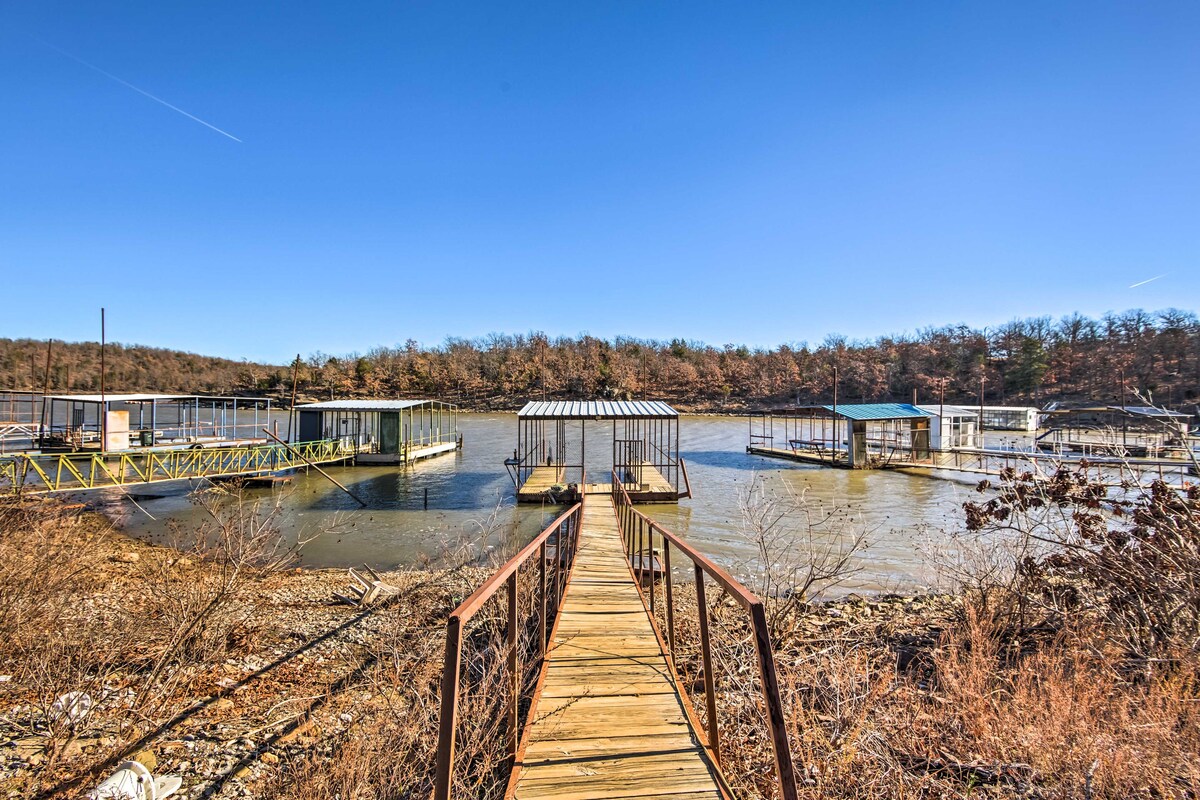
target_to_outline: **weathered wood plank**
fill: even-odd
[[[585,800],[616,800],[620,798],[672,797],[678,800],[721,797],[722,780],[691,727],[680,696],[625,561],[611,499],[603,495],[591,495],[586,502],[579,550],[547,661],[546,676],[536,706],[531,710],[525,749],[514,773],[516,798],[545,798]]]

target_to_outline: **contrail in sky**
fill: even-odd
[[[122,85],[137,92],[154,101],[224,136],[240,143],[243,141],[235,136],[132,84],[71,53],[64,50],[32,34],[27,34],[32,38],[70,59],[101,74]]]
[[[1134,283],[1128,287],[1129,289],[1136,288],[1160,279],[1170,274],[1168,273],[1156,276],[1149,279]]]

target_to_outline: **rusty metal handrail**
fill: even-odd
[[[559,517],[501,567],[451,613],[446,623],[446,651],[441,686],[439,729],[434,800],[450,799],[455,752],[463,627],[503,585],[507,585],[508,668],[510,685],[508,709],[508,754],[515,759],[519,737],[518,714],[520,687],[520,666],[518,662],[518,622],[517,617],[518,569],[536,553],[540,561],[538,599],[539,658],[545,659],[549,637],[548,594],[553,598],[551,611],[555,617],[561,606],[567,579],[575,558],[582,521],[583,498]],[[551,577],[547,570],[547,540],[566,524],[566,533],[557,537],[553,561],[554,573]]]
[[[675,661],[674,598],[671,565],[672,545],[690,559],[694,567],[706,703],[708,746],[716,763],[720,764],[720,742],[716,709],[716,679],[714,674],[704,581],[706,574],[723,588],[748,612],[756,650],[760,678],[775,762],[778,783],[783,800],[797,800],[797,789],[795,771],[788,740],[774,657],[764,606],[761,600],[721,568],[670,531],[634,508],[628,494],[613,474],[613,497],[625,551],[640,585],[648,565],[651,584],[647,609],[653,616],[655,603],[654,578],[655,569],[653,548],[655,532],[662,537],[667,629],[666,642],[673,666]]]

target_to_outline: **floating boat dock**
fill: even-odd
[[[265,427],[269,423],[270,401],[244,398],[198,398],[190,396],[128,395],[73,395],[37,397],[23,408],[25,418],[43,414],[54,423],[43,427],[25,419],[12,421],[10,426],[36,424],[42,433],[72,444],[57,453],[51,448],[0,455],[0,494],[82,491],[183,480],[247,478],[262,486],[282,483],[281,471],[335,463],[405,465],[461,449],[463,440],[457,429],[457,409],[451,404],[428,400],[364,400],[320,402],[296,408],[289,426],[298,432],[300,441],[288,444]]]
[[[578,497],[583,492],[612,492],[612,483],[581,484],[586,462],[588,421],[611,424],[611,440],[612,460],[605,474],[612,474],[634,501],[641,503],[672,503],[692,495],[685,462],[679,455],[679,413],[662,401],[604,401],[548,402],[528,402],[518,414],[517,448],[505,464],[514,483],[518,502],[529,503],[560,502]]]
[[[365,465],[403,465],[455,451],[462,448],[462,438],[457,429],[458,409],[452,404],[435,400],[419,399],[415,400],[334,400],[301,405],[295,409],[296,422],[294,428],[301,440],[336,439],[356,452],[355,463]]]
[[[975,410],[953,406],[888,404],[850,404],[784,408],[751,416],[747,453],[819,466],[853,469],[895,469],[932,474],[961,473],[998,477],[1010,470],[1045,477],[1062,465],[1080,469],[1085,463],[1097,481],[1110,485],[1148,486],[1151,481],[1160,480],[1184,487],[1197,468],[1189,459],[1137,457],[1137,452],[1112,453],[1120,442],[1090,451],[1060,447],[1049,453],[1032,444],[1028,449],[984,448]],[[1159,414],[1177,427],[1183,414]],[[1149,414],[1140,408],[1131,413]]]
[[[7,392],[0,400],[0,446],[20,451],[63,452],[119,452],[158,447],[201,444],[240,445],[247,446],[267,442],[261,430],[271,420],[272,402],[267,398],[146,393],[46,394]]]

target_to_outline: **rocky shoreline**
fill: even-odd
[[[180,688],[155,716],[136,712],[129,674],[115,669],[96,693],[93,724],[51,756],[45,749],[52,720],[46,719],[44,692],[20,674],[0,674],[0,796],[67,796],[92,787],[119,759],[135,757],[159,774],[179,774],[183,779],[182,798],[270,797],[291,764],[333,755],[335,745],[372,717],[404,710],[415,696],[405,678],[416,676],[423,699],[434,695],[441,664],[442,628],[448,612],[486,576],[488,570],[465,567],[447,570],[404,570],[381,573],[383,580],[398,589],[367,609],[358,609],[334,598],[346,593],[349,580],[344,570],[289,569],[256,582],[241,603],[236,638],[218,661],[183,669],[187,674],[173,676]],[[849,639],[928,640],[955,611],[955,599],[942,596],[851,596],[810,606],[800,618],[800,629],[788,652]],[[177,572],[196,569],[190,558],[111,532],[90,543],[103,590],[83,607],[114,605],[136,609],[148,585],[136,577],[146,564],[168,558]],[[396,682],[382,684],[374,668],[386,658]]]

